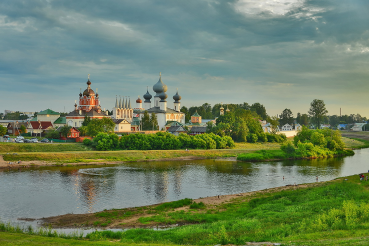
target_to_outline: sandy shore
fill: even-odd
[[[3,156],[1,154],[0,156],[0,170],[3,169],[12,169],[27,168],[37,166],[62,166],[63,164],[53,162],[43,161],[33,160],[35,161],[21,161],[20,163],[12,161],[13,162],[8,162],[3,160]],[[167,161],[190,160],[195,160],[208,159],[207,157],[191,156],[185,156],[183,157],[170,158],[154,159],[146,159],[134,161],[128,161],[131,162],[138,162],[143,161],[147,162],[156,161]],[[112,165],[125,163],[122,161],[106,161],[102,159],[101,160],[91,161],[93,162],[80,163],[82,162],[74,163],[67,163],[63,165],[66,165],[71,166],[94,165]],[[236,161],[236,157],[228,157],[226,158],[219,157],[213,159],[225,159],[229,160]]]

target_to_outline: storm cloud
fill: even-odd
[[[369,2],[362,0],[307,1],[299,0],[236,0],[232,1],[200,0],[173,1],[155,0],[124,1],[120,0],[98,1],[83,0],[75,1],[31,0],[27,1],[3,0],[0,4],[0,54],[1,110],[38,111],[48,108],[58,111],[71,111],[80,89],[86,87],[87,74],[91,74],[92,88],[99,88],[101,107],[111,109],[114,105],[115,95],[130,96],[132,100],[142,95],[156,83],[161,71],[163,82],[168,85],[168,107],[177,87],[182,98],[182,105],[189,106],[202,104],[256,102],[264,104],[270,116],[277,114],[289,107],[295,115],[299,112],[306,113],[312,100],[316,98],[324,100],[330,114],[338,114],[341,107],[344,114],[357,113],[369,116],[365,107],[368,89],[369,41]]]

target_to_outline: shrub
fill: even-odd
[[[250,133],[249,135],[248,133],[247,140],[248,142],[252,143],[256,143],[258,140],[258,136],[255,134],[254,133]]]
[[[91,139],[86,138],[83,140],[83,144],[87,146],[90,146],[92,143]]]

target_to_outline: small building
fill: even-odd
[[[129,122],[125,119],[113,119],[111,120],[115,123],[114,132],[118,133],[123,132],[130,132],[131,130],[131,123]]]
[[[367,124],[365,123],[355,123],[353,127],[350,129],[353,131],[363,131],[364,124],[365,125]]]
[[[283,125],[282,127],[282,131],[292,131],[293,129],[293,127],[287,123],[288,124]]]
[[[79,138],[80,134],[80,132],[77,128],[73,127],[70,129],[69,136],[68,134],[67,138]],[[60,135],[60,139],[62,140],[66,140],[66,138],[62,136],[61,132]]]
[[[167,133],[168,132],[176,136],[177,136],[181,133],[186,133],[186,130],[181,126],[171,126],[171,127],[167,129]]]
[[[192,125],[201,125],[202,121],[202,117],[197,113],[197,110],[191,117],[191,121]]]
[[[302,126],[301,125],[297,123],[296,125],[295,123],[295,130],[298,131],[302,130]]]
[[[340,130],[346,130],[347,128],[347,124],[338,124],[337,129]]]
[[[190,131],[189,135],[195,135],[202,134],[206,133],[207,127],[197,126],[193,126]]]
[[[32,135],[36,135],[44,133],[46,130],[50,130],[50,129],[54,128],[52,122],[48,121],[30,121],[27,126],[27,131]]]
[[[12,122],[10,122],[7,124],[7,128],[8,134],[14,135],[15,136],[20,135],[21,132],[20,131],[21,126],[23,125],[27,128],[27,126],[28,122],[24,122],[14,121]],[[27,133],[27,129],[26,130]]]

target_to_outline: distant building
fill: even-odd
[[[75,108],[73,111],[66,115],[66,121],[67,125],[74,127],[78,127],[82,126],[85,116],[87,116],[91,119],[101,119],[105,117],[109,117],[107,111],[102,111],[99,100],[99,95],[96,88],[96,94],[91,88],[91,82],[88,76],[87,87],[84,92],[80,92],[79,97],[79,104],[75,103]]]
[[[147,111],[150,116],[154,113],[156,115],[159,127],[159,130],[165,130],[165,125],[166,127],[168,121],[175,121],[179,122],[183,124],[185,123],[185,114],[180,111],[180,103],[181,97],[178,93],[178,89],[173,97],[174,101],[174,109],[167,107],[167,103],[166,99],[168,97],[166,93],[167,89],[167,85],[162,82],[161,73],[160,74],[159,80],[153,87],[153,91],[157,93],[154,97],[154,106],[151,105],[151,100],[152,96],[147,89],[146,94],[142,96],[145,100],[142,108],[142,101],[139,97],[136,101],[138,107],[134,109],[134,117],[138,116],[140,120],[141,120],[145,111]]]
[[[79,138],[80,136],[80,132],[77,128],[73,127],[70,130],[70,132],[68,136],[67,137],[68,138],[65,138],[64,135],[63,137],[61,132],[60,134],[60,139],[65,140],[65,139],[70,138]]]
[[[131,123],[128,121],[124,119],[113,119],[113,121],[115,124],[114,132],[118,133],[125,132],[131,132]]]
[[[365,123],[355,123],[353,127],[350,129],[353,131],[363,131],[364,124],[365,125],[367,124]]]
[[[292,131],[293,129],[293,127],[287,123],[288,124],[283,125],[282,127],[282,131]]]

